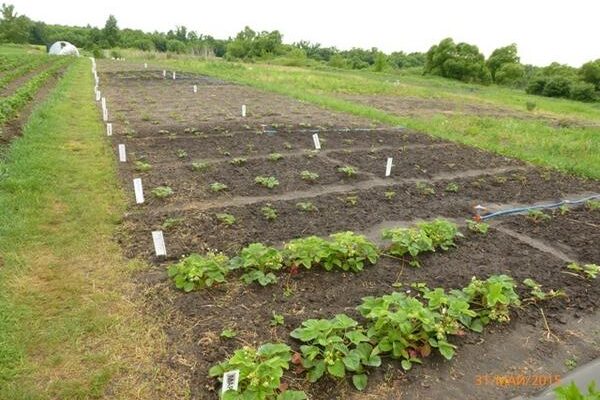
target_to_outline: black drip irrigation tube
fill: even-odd
[[[596,199],[600,199],[600,194],[595,194],[581,199],[575,200],[563,200],[559,202],[550,204],[545,204],[530,206],[501,210],[485,215],[481,215],[480,218],[483,221],[493,218],[497,217],[510,215],[517,214],[530,211],[530,210],[543,209],[548,209],[557,208],[564,205],[575,205],[584,203],[588,201]]]

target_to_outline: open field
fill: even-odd
[[[582,197],[600,191],[600,182],[533,166],[528,160],[597,178],[595,130],[586,124],[598,122],[593,108],[582,107],[571,115],[587,127],[558,128],[555,123],[568,108],[567,104],[539,104],[550,109],[530,118],[507,101],[498,110],[490,94],[490,118],[477,116],[481,109],[464,107],[468,112],[434,118],[415,104],[416,116],[401,117],[350,102],[338,93],[328,93],[310,77],[326,73],[259,66],[171,62],[187,71],[163,77],[161,69],[120,61],[98,60],[100,88],[108,103],[113,154],[124,144],[127,158],[118,164],[118,172],[129,205],[117,237],[127,257],[148,261],[153,267],[134,274],[138,289],[155,314],[165,315],[169,363],[188,384],[192,399],[217,398],[220,382],[207,376],[210,367],[228,358],[237,348],[281,341],[298,350],[300,343],[288,335],[308,318],[330,318],[343,312],[365,324],[355,309],[365,296],[379,296],[396,291],[410,292],[412,282],[447,289],[466,287],[473,276],[510,275],[524,304],[511,310],[509,324],[492,323],[482,334],[468,331],[449,339],[459,348],[452,362],[435,353],[405,373],[397,360],[385,356],[381,367],[369,369],[369,385],[363,393],[354,389],[350,380],[325,377],[311,385],[299,371],[287,371],[283,379],[291,388],[305,390],[311,399],[430,399],[504,399],[514,395],[535,392],[542,386],[481,384],[480,377],[521,373],[554,376],[566,372],[565,360],[588,361],[600,355],[597,301],[600,290],[596,282],[567,271],[567,262],[598,263],[600,213],[591,206],[551,213],[549,220],[522,216],[496,220],[487,235],[472,233],[464,225],[480,202],[493,210],[519,205]],[[383,257],[360,272],[283,269],[273,285],[241,284],[233,273],[223,284],[189,293],[177,291],[164,269],[190,253],[222,252],[231,258],[255,241],[279,248],[292,239],[314,235],[325,237],[336,232],[353,231],[382,246],[381,229],[405,226],[439,217],[458,222],[464,235],[453,249],[421,255],[421,268],[410,267],[404,257]],[[532,277],[546,289],[563,290],[566,296],[536,303],[522,282]],[[517,143],[534,144],[546,130],[572,135],[572,149],[567,152],[564,138],[549,137],[547,145],[519,147]],[[156,257],[150,232],[160,230],[164,233],[167,257]],[[491,137],[490,130],[511,123],[515,131],[528,128],[522,136]],[[456,125],[471,121],[490,121],[464,138]],[[133,178],[142,178],[145,198],[143,205],[134,202]],[[495,154],[441,139],[445,137],[505,154]],[[257,184],[256,177],[277,179],[272,189]],[[390,178],[384,175],[387,157],[395,159]],[[318,133],[322,149],[315,151],[312,134]],[[255,84],[259,89],[232,83],[228,79]],[[190,71],[208,72],[218,78],[196,75]],[[272,323],[273,313],[284,317],[281,323]],[[356,173],[345,173],[340,167],[354,166]],[[303,179],[302,170],[314,173],[313,179]],[[415,131],[430,127],[434,136]],[[236,332],[231,339],[221,335],[227,330]],[[584,152],[576,159],[569,151]],[[242,105],[246,105],[247,116],[241,116]],[[435,126],[449,124],[443,132]],[[521,161],[504,155],[520,155]]]

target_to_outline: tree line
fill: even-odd
[[[583,101],[600,101],[600,59],[586,63],[580,68],[554,63],[544,67],[522,64],[515,43],[494,50],[487,59],[474,44],[457,43],[451,38],[444,39],[424,53],[420,52],[407,53],[399,51],[386,54],[376,48],[343,50],[305,41],[289,44],[283,43],[283,36],[278,30],[257,32],[247,26],[233,38],[217,39],[180,26],[166,32],[148,32],[132,29],[120,29],[114,16],[109,16],[103,28],[70,26],[46,24],[16,13],[13,5],[2,4],[0,30],[0,42],[39,44],[48,46],[58,40],[68,41],[80,48],[89,50],[99,57],[103,54],[102,49],[131,48],[142,50],[221,57],[230,60],[252,61],[257,60],[268,60],[286,65],[307,66],[324,64],[337,68],[382,71],[405,68],[419,68],[424,74],[435,75],[470,83],[488,84],[492,83],[525,89],[527,93],[552,97],[560,97]]]

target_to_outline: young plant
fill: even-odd
[[[237,157],[239,158],[235,158],[230,161],[230,164],[235,166],[239,166],[244,165],[247,161],[247,159],[245,158],[241,158]]]
[[[511,307],[520,306],[520,300],[515,291],[516,285],[513,279],[506,275],[494,275],[483,281],[473,277],[469,285],[463,289],[463,293],[467,296],[468,302],[478,306],[475,310],[479,315],[479,323],[483,326],[487,325],[491,321],[506,322],[510,320],[509,312]]]
[[[356,168],[348,165],[342,167],[338,167],[338,172],[340,172],[344,174],[348,177],[354,177],[357,175],[357,171]]]
[[[335,378],[344,378],[347,370],[353,375],[352,380],[356,388],[360,390],[365,389],[367,382],[366,367],[380,367],[381,361],[378,349],[369,343],[369,338],[355,320],[344,314],[339,314],[331,319],[311,319],[304,321],[300,327],[291,332],[291,336],[305,343],[300,347],[302,355],[301,362],[303,367],[308,371],[308,382],[316,382],[326,373]]]
[[[265,218],[266,219],[271,221],[277,219],[278,215],[276,209],[274,208],[269,204],[268,204],[260,209],[262,213]]]
[[[264,286],[277,282],[277,277],[271,272],[281,269],[283,265],[283,258],[281,253],[275,248],[266,246],[261,243],[252,243],[243,249],[237,257],[231,259],[230,263],[231,269],[241,269],[246,272],[240,277],[244,283],[249,284],[255,281]]]
[[[435,189],[430,185],[424,182],[417,182],[416,185],[417,190],[418,190],[421,195],[427,196],[435,194]]]
[[[446,252],[451,247],[455,247],[454,239],[462,237],[464,236],[458,231],[457,225],[451,222],[441,218],[439,218],[429,222],[421,222],[417,223],[417,228],[423,231],[430,238],[431,238],[434,249],[440,248]]]
[[[316,182],[319,177],[319,174],[313,172],[307,171],[309,170],[305,170],[300,173],[302,179],[311,183]]]
[[[135,170],[139,172],[145,172],[150,171],[152,167],[151,164],[148,163],[144,161],[139,160],[135,162]]]
[[[296,207],[300,210],[306,212],[310,212],[317,211],[317,209],[312,202],[300,202],[296,204]]]
[[[575,382],[571,381],[568,385],[566,384],[559,386],[554,389],[554,392],[556,396],[556,400],[596,400],[600,399],[600,391],[596,389],[596,381],[592,380],[589,384],[587,389],[587,393],[580,391]]]
[[[228,186],[222,183],[218,182],[214,182],[210,184],[210,190],[216,193],[216,192],[220,192],[228,189]]]
[[[466,220],[467,227],[470,231],[481,234],[486,235],[489,229],[489,224],[483,222],[472,220]]]
[[[600,266],[595,264],[587,264],[581,265],[578,263],[574,262],[567,265],[567,269],[574,271],[580,275],[580,276],[585,277],[591,279],[595,279],[600,273]]]
[[[210,167],[208,163],[204,162],[192,162],[191,167],[193,172],[203,172],[207,171]]]
[[[271,327],[272,326],[284,325],[285,322],[284,317],[282,314],[278,314],[274,311],[272,311]]]
[[[306,398],[303,392],[292,391],[288,390],[280,393],[281,381],[284,371],[288,369],[292,354],[291,349],[285,344],[266,343],[255,349],[251,347],[244,347],[234,352],[233,356],[226,361],[210,368],[209,373],[211,377],[220,378],[227,372],[234,370],[239,370],[239,377],[238,390],[234,392],[230,391],[225,392],[222,400],[241,400],[245,399],[262,400],[301,400]]]
[[[558,211],[559,215],[563,216],[569,213],[570,212],[570,208],[566,205],[561,205],[558,209]]]
[[[279,185],[279,181],[274,177],[273,176],[267,177],[261,176],[257,176],[255,179],[255,183],[259,184],[267,188],[272,189],[277,186]]]
[[[268,155],[267,158],[270,161],[277,161],[283,158],[283,155],[279,153],[272,153]]]
[[[538,223],[552,219],[551,218],[551,216],[547,214],[540,210],[534,209],[533,210],[529,210],[526,217],[535,223]]]
[[[177,157],[181,159],[186,158],[188,156],[187,152],[183,149],[177,149],[176,152]]]
[[[362,271],[366,263],[375,264],[379,257],[378,247],[373,243],[367,240],[364,236],[356,234],[350,231],[333,234],[329,236],[330,240],[328,241],[326,258],[322,260],[322,265],[325,270],[330,271],[336,267],[342,270],[355,272]]]
[[[284,251],[284,261],[285,265],[295,269],[299,267],[310,269],[314,266],[320,265],[329,255],[329,251],[328,244],[326,240],[316,236],[308,236],[310,237],[301,238],[292,240],[285,244]]]
[[[164,199],[173,195],[174,193],[172,189],[170,187],[166,186],[159,186],[155,188],[150,192],[155,196],[155,197],[160,199]]]
[[[391,201],[393,200],[396,195],[396,192],[394,191],[387,191],[384,193],[386,200]]]
[[[545,293],[542,289],[542,285],[530,278],[528,278],[523,281],[524,285],[531,289],[531,293],[533,301],[542,301],[558,297],[564,297],[565,295],[564,291],[560,290],[556,291],[553,289]]]
[[[213,286],[214,284],[224,282],[227,275],[230,270],[228,262],[229,258],[221,254],[209,253],[205,256],[201,256],[197,254],[193,254],[185,258],[178,263],[169,267],[168,272],[169,277],[173,279],[177,288],[189,292],[193,290],[200,289]]]
[[[358,196],[348,196],[343,200],[350,206],[356,206],[358,202]]]
[[[231,339],[237,336],[237,333],[234,329],[230,328],[224,328],[220,334],[221,337],[227,339]]]
[[[162,223],[161,228],[162,230],[167,231],[175,227],[180,224],[184,221],[184,218],[168,218]]]
[[[444,191],[454,193],[458,192],[459,188],[458,184],[457,184],[454,182],[449,182],[446,187]]]
[[[215,214],[215,216],[219,221],[220,222],[224,224],[229,226],[234,225],[236,221],[235,217],[231,214],[225,213],[219,213]]]
[[[586,208],[591,211],[600,210],[600,200],[587,200],[585,204]]]

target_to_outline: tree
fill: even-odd
[[[110,47],[116,47],[120,42],[120,34],[116,19],[113,15],[109,15],[102,32],[103,34],[103,38]]]
[[[490,73],[485,63],[485,59],[483,55],[476,46],[466,43],[461,43],[455,44],[451,38],[445,38],[437,45],[432,46],[427,53],[425,62],[424,73],[438,75],[467,82],[489,83],[491,79]]]
[[[275,55],[283,54],[282,37],[281,33],[277,30],[270,32],[265,31],[258,33],[246,26],[243,31],[239,32],[234,39],[227,46],[226,57],[237,59],[260,58]]]
[[[576,100],[586,102],[592,102],[596,100],[597,96],[596,97],[595,86],[591,83],[585,82],[579,81],[581,82],[576,82],[571,85],[570,98]]]
[[[13,5],[7,5],[3,3],[1,10],[2,17],[0,20],[0,42],[21,43],[27,43],[30,38],[30,32],[32,25],[32,21],[25,16],[20,16],[15,13]]]
[[[501,47],[493,51],[486,63],[486,64],[490,71],[493,80],[496,81],[495,77],[496,73],[503,65],[508,64],[520,64],[520,59],[517,53],[517,47],[514,43],[505,47]]]
[[[600,90],[600,59],[596,59],[598,60],[588,62],[583,65],[582,66],[579,71],[580,76],[584,81],[595,85],[596,90]]]
[[[519,86],[522,82],[525,72],[525,68],[521,64],[515,63],[505,63],[496,71],[494,80],[497,84],[513,86]]]
[[[381,72],[385,69],[388,64],[388,60],[386,55],[384,53],[380,52],[376,55],[374,62],[374,71],[377,72]]]

